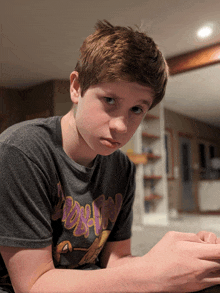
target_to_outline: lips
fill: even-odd
[[[110,148],[118,148],[120,145],[121,144],[117,141],[109,138],[101,138],[101,140],[102,144]]]

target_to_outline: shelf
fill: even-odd
[[[127,153],[127,155],[131,161],[135,164],[146,164],[148,160],[147,161],[147,157],[146,154],[136,154],[134,153],[130,154],[132,153]]]
[[[156,135],[150,134],[146,132],[143,132],[142,135],[144,137],[154,139],[159,139],[160,137]]]
[[[138,154],[132,153],[127,153],[127,155],[132,162],[136,164],[145,164],[149,161],[147,160],[154,160],[159,159],[162,157],[160,156],[149,153]]]
[[[147,113],[144,119],[148,120],[155,119],[159,119],[159,116],[154,115],[149,113]]]
[[[135,151],[140,152],[147,157],[147,165],[139,165],[137,169],[137,179],[136,183],[139,192],[136,195],[140,197],[135,203],[134,207],[135,211],[138,215],[135,220],[135,225],[158,225],[164,226],[168,224],[168,208],[167,183],[167,178],[166,171],[163,165],[165,161],[165,153],[163,143],[164,127],[165,123],[164,118],[164,110],[162,102],[161,104],[155,107],[152,112],[146,113],[136,137],[137,141],[133,141],[132,147]],[[141,214],[139,218],[139,213]]]
[[[162,196],[154,194],[150,194],[149,196],[145,196],[144,199],[146,201],[154,201],[152,200],[162,199]]]
[[[147,180],[158,180],[162,178],[162,176],[156,176],[154,175],[150,176],[146,176],[145,174],[144,179]]]
[[[162,158],[160,157],[162,156],[156,155],[155,155],[152,153],[145,153],[147,157],[149,160],[154,160]]]

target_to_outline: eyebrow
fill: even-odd
[[[151,103],[147,100],[141,99],[143,100],[139,100],[139,102],[141,102],[142,104],[146,104],[149,108],[151,105]]]
[[[138,101],[136,102],[139,103],[147,105],[149,108],[151,105],[151,104],[148,100],[142,99],[141,99]],[[108,96],[114,98],[121,100],[124,99],[120,97],[114,93],[109,93],[111,92],[107,93]]]

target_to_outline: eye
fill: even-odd
[[[110,105],[115,105],[116,102],[114,98],[108,97],[106,97],[104,98],[106,102]]]
[[[132,110],[135,114],[139,114],[143,113],[143,109],[140,107],[136,106],[132,108]]]

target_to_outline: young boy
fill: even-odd
[[[170,232],[149,253],[142,257],[132,257],[130,247],[132,212],[135,188],[135,167],[119,149],[128,142],[138,127],[147,111],[159,103],[164,96],[168,73],[167,65],[160,51],[151,38],[142,33],[129,28],[114,26],[105,21],[97,23],[95,32],[85,40],[81,48],[81,55],[74,71],[70,77],[70,94],[73,104],[77,106],[76,114],[72,109],[64,116],[23,122],[8,129],[0,136],[0,187],[1,191],[0,204],[0,212],[1,228],[0,233],[1,271],[0,292],[62,293],[77,292],[188,292],[202,289],[220,282],[219,271],[220,245],[205,242],[217,243],[216,236],[210,233],[203,233],[199,235]]]

